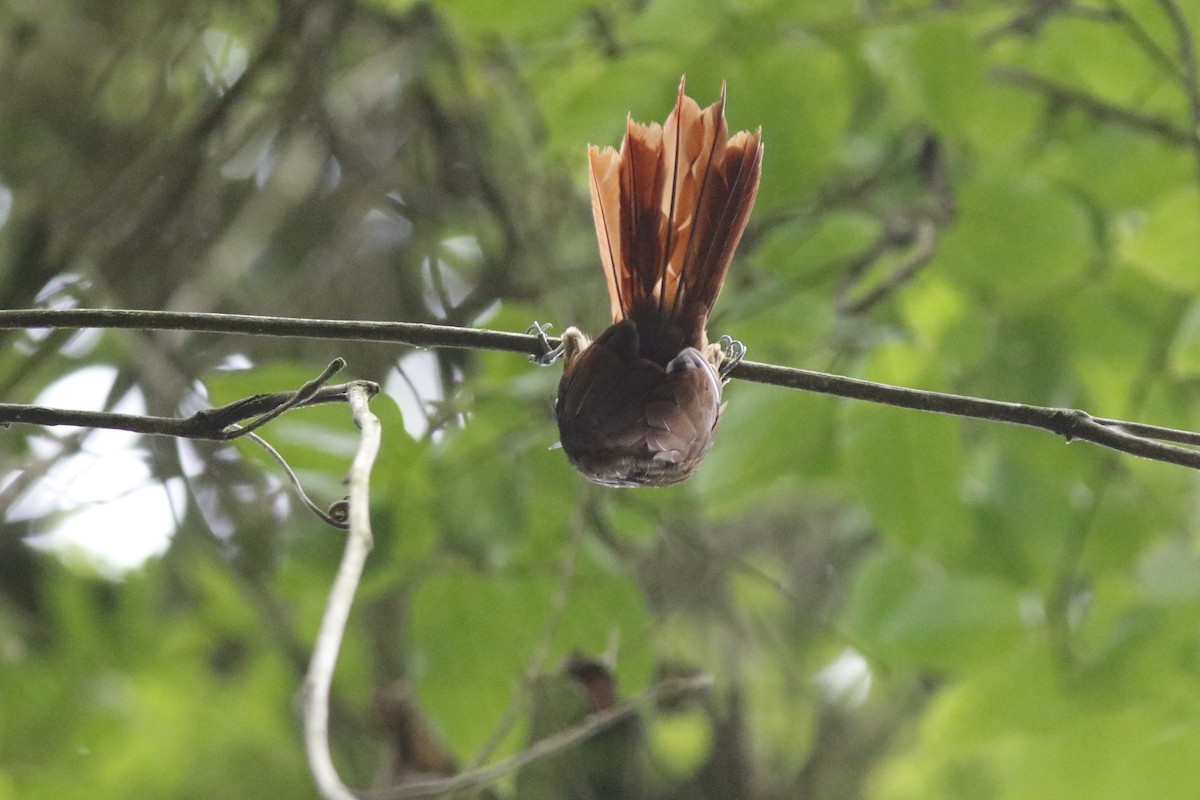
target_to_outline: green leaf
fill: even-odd
[[[1179,187],[1181,176],[1194,169],[1189,151],[1143,133],[1115,126],[1100,126],[1081,112],[1067,114],[1059,126],[1060,136],[1047,143],[1038,167],[1056,182],[1080,190],[1096,207],[1096,211],[1109,217],[1106,222],[1116,221],[1130,209],[1142,208],[1152,203],[1163,193]]]
[[[1023,628],[1019,613],[1019,596],[1013,587],[986,576],[951,574],[909,555],[893,551],[873,557],[860,568],[848,607],[850,625],[861,645],[872,655],[883,658],[889,666],[913,665],[928,668],[954,669],[984,664],[1021,639]]]
[[[410,619],[413,676],[419,697],[456,752],[468,754],[482,745],[490,728],[497,723],[535,645],[541,622],[550,609],[554,586],[552,577],[502,578],[454,567],[437,572],[424,580],[411,600]]]
[[[454,565],[436,572],[423,581],[413,597],[410,609],[412,660],[418,694],[457,753],[469,753],[483,744],[497,721],[544,634],[559,581],[553,568],[533,573],[482,573]],[[557,659],[576,651],[590,655],[601,654],[615,635],[622,644],[617,669],[622,687],[633,692],[648,680],[652,667],[648,615],[635,586],[623,575],[602,569],[582,553],[546,668],[552,672]]]
[[[587,192],[587,145],[619,147],[625,131],[627,113],[640,122],[663,121],[672,109],[681,69],[668,50],[648,49],[630,53],[627,58],[611,61],[585,55],[565,68],[557,67],[538,76],[536,87],[548,130],[550,148],[568,165],[582,191]]]
[[[1161,342],[1177,318],[1177,303],[1159,286],[1138,272],[1119,270],[1071,295],[1058,319],[1065,324],[1056,338],[1064,342],[1067,361],[1060,366],[1070,369],[1086,394],[1079,402],[1086,402],[1088,411],[1110,417],[1123,417],[1135,412],[1131,407],[1145,387],[1146,356],[1162,346]],[[1185,355],[1187,337],[1182,331],[1177,331],[1170,361]]]
[[[1195,378],[1200,375],[1200,304],[1194,303],[1184,316],[1171,343],[1168,361],[1171,371],[1180,378]]]
[[[796,487],[800,477],[822,474],[832,467],[832,438],[837,406],[832,398],[783,390],[776,387],[746,384],[727,390],[728,405],[722,415],[717,442],[692,480],[706,499],[712,515],[725,516],[745,511],[778,494],[785,487]]]
[[[944,277],[933,272],[905,287],[898,297],[898,310],[913,338],[913,344],[929,361],[939,376],[954,376],[973,371],[987,351],[988,329],[981,322],[985,317],[978,299]]]
[[[1027,178],[997,175],[965,183],[959,195],[959,212],[953,227],[949,230],[931,267],[970,287],[982,295],[1015,304],[1029,303],[1061,291],[1082,276],[1096,250],[1092,227],[1082,206],[1067,194],[1043,182]]]
[[[1144,104],[1148,84],[1157,82],[1161,67],[1136,38],[1130,35],[1125,27],[1068,15],[1052,15],[1040,30],[1031,54],[1030,65],[1040,73],[1116,104]],[[1138,25],[1161,43],[1172,35],[1159,9],[1141,0],[1122,0],[1122,12],[1130,16],[1132,25]],[[1096,53],[1104,53],[1104,59],[1096,59]]]
[[[962,553],[973,532],[974,525],[960,497],[964,460],[958,420],[922,412],[857,403],[847,405],[842,426],[844,471],[854,491],[880,529],[888,537],[912,547],[925,548],[945,559]],[[919,359],[912,351],[897,345],[880,351],[867,375],[883,382],[916,385]]]
[[[910,663],[943,668],[958,668],[986,662],[1021,638],[1022,626],[1018,612],[1018,597],[1012,587],[985,578],[966,576],[927,581],[918,587],[893,610],[880,630],[881,641],[889,651],[901,653]]]
[[[348,404],[332,403],[288,411],[259,430],[259,434],[278,451],[310,488],[331,494],[342,490],[340,483],[359,442],[359,434],[352,421]],[[312,365],[284,362],[273,362],[244,370],[216,373],[206,377],[205,383],[216,406],[260,394],[294,391],[315,377]],[[273,459],[259,447],[243,438],[236,443],[243,456],[264,466],[269,470],[278,469]],[[404,436],[402,425],[398,432]]]
[[[786,204],[806,201],[814,195],[832,169],[852,112],[854,96],[843,57],[836,51],[815,40],[801,39],[784,45],[760,49],[738,64],[742,68],[728,77],[731,82],[730,113],[732,130],[763,128],[764,153],[762,182],[756,203],[756,214],[761,215]],[[762,80],[760,76],[802,76],[796,81]],[[758,85],[757,92],[741,89]]]
[[[1200,554],[1191,543],[1174,540],[1161,543],[1151,551],[1139,566],[1138,573],[1139,590],[1149,602],[1159,604],[1197,604],[1200,600]]]
[[[985,102],[985,62],[976,38],[959,16],[945,16],[918,27],[910,46],[911,68],[925,106],[935,125],[941,130],[953,133],[965,131],[969,127]]]
[[[1140,797],[1186,799],[1200,792],[1200,774],[1191,767],[1200,756],[1200,710],[1194,698],[1156,698],[1144,690],[1156,678],[1146,674],[1088,672],[1068,669],[1041,645],[1021,648],[938,693],[913,740],[874,776],[871,798],[934,798],[987,797],[1020,800],[1073,796],[1112,800]]]
[[[1193,186],[1185,186],[1162,196],[1149,207],[1143,219],[1133,222],[1122,231],[1120,254],[1135,269],[1139,270],[1172,290],[1189,293],[1200,291],[1200,190]]]
[[[809,276],[822,270],[829,271],[834,263],[851,258],[869,247],[879,234],[882,226],[876,217],[856,211],[833,211],[814,220],[797,221],[771,226],[753,252],[754,261],[766,271],[785,276]]]
[[[544,7],[544,13],[533,13],[521,3],[494,3],[487,0],[443,0],[439,5],[439,10],[444,12],[467,32],[488,37],[507,36],[525,38],[545,37],[560,34],[568,25],[584,23],[586,12],[598,5],[590,0],[566,0]]]
[[[648,733],[649,745],[653,760],[660,770],[675,780],[692,775],[709,756],[713,745],[714,733],[709,720],[700,708],[655,717],[650,724]]]
[[[1086,521],[1088,511],[1097,500],[1097,454],[1082,444],[1069,445],[1040,431],[1002,428],[985,447],[981,447],[971,473],[972,499],[979,509],[985,532],[974,543],[972,565],[1002,577],[1009,582],[1040,590],[1054,584],[1067,541]]]
[[[381,446],[372,475],[372,521],[375,543],[360,592],[369,597],[374,590],[389,591],[409,576],[419,572],[434,553],[441,537],[441,525],[437,515],[437,492],[432,475],[428,442],[413,440],[405,430],[399,407],[389,395],[379,395],[371,401],[371,409],[380,420],[383,432]]]

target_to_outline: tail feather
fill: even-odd
[[[686,289],[686,302],[693,305],[691,309],[684,307],[681,313],[685,316],[703,315],[704,322],[717,298],[733,255],[745,229],[758,188],[762,151],[760,133],[740,132],[724,146],[719,160],[714,156],[714,165],[709,171],[710,186],[706,196],[700,202],[691,242],[699,245],[688,254],[685,271]]]
[[[661,214],[658,205],[668,175],[662,157],[665,130],[657,124],[646,126],[634,122],[630,119],[620,155],[621,164],[620,185],[623,266],[628,278],[616,287],[628,302],[637,297],[652,297],[656,276],[652,273],[640,271],[635,265],[660,248],[661,234]],[[630,291],[621,289],[628,283],[638,284]],[[632,310],[627,301],[626,312]]]
[[[724,86],[719,101],[703,109],[686,94],[681,80],[677,102],[665,125],[645,125],[629,120],[621,150],[590,148],[593,210],[615,321],[631,318],[643,332],[643,339],[667,338],[673,341],[658,341],[661,358],[669,359],[683,347],[705,345],[707,318],[718,295],[734,251],[742,235],[757,192],[761,169],[761,133],[740,132],[727,141]]]
[[[615,322],[626,317],[628,309],[624,302],[621,287],[627,280],[624,270],[626,260],[622,251],[621,220],[621,181],[619,175],[621,164],[621,156],[611,148],[606,148],[602,151],[593,146],[589,148],[590,174],[590,185],[594,219]]]

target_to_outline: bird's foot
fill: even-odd
[[[726,381],[732,371],[743,359],[747,351],[746,345],[728,335],[722,335],[718,340],[717,345],[723,358],[718,368],[718,373],[721,379]]]
[[[541,352],[536,354],[530,354],[527,359],[536,365],[545,367],[553,365],[563,354],[566,346],[561,342],[556,346],[552,346],[547,332],[553,327],[552,323],[543,324],[535,321],[526,331],[527,334],[536,335]]]

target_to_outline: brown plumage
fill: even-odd
[[[685,479],[708,451],[714,438],[721,407],[720,350],[707,341],[706,325],[750,213],[759,184],[762,153],[761,132],[742,131],[727,140],[724,85],[718,101],[704,109],[686,95],[681,81],[676,105],[663,126],[629,121],[620,150],[589,148],[593,213],[615,322],[592,343],[574,327],[564,333],[565,364],[556,407],[562,445],[571,463],[592,481],[613,486],[666,485]]]

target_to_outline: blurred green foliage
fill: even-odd
[[[303,2],[9,0],[0,14],[0,306],[114,306],[433,322],[522,330],[533,318],[599,331],[608,313],[586,198],[585,145],[618,143],[625,117],[661,121],[683,73],[693,97],[708,103],[726,80],[732,129],[763,127],[766,152],[761,195],[712,325],[745,341],[752,359],[1196,430],[1200,364],[1200,156],[1194,113],[1200,5],[1176,0],[1045,2],[600,0],[591,2],[330,0]],[[73,397],[79,405],[171,414],[304,384],[336,354],[387,391],[373,402],[386,433],[373,487],[375,542],[335,679],[332,734],[339,766],[353,785],[385,784],[432,765],[397,761],[400,736],[432,742],[459,766],[507,753],[587,712],[577,685],[556,675],[570,653],[609,658],[624,696],[681,670],[712,673],[711,693],[645,712],[637,736],[620,744],[638,761],[636,797],[709,799],[1194,798],[1200,795],[1200,553],[1197,480],[1188,472],[1021,430],[733,383],[716,448],[689,484],[657,491],[605,491],[583,484],[556,450],[551,404],[558,375],[508,353],[412,352],[382,345],[188,334],[7,332],[0,354],[0,393],[6,402],[35,402],[62,379],[99,365],[112,383]],[[302,512],[272,461],[256,448],[10,428],[0,438],[0,798],[314,797],[299,735],[297,692],[343,539]],[[316,498],[337,500],[357,438],[344,407],[293,411],[263,430]],[[96,475],[115,479],[114,453],[135,454],[124,491],[162,485],[171,501],[170,545],[132,570],[109,561],[145,535],[149,511],[100,527],[88,515],[116,498],[81,491]],[[599,797],[603,781],[564,779],[550,764],[494,787],[502,798]],[[409,688],[423,726],[389,730],[372,692],[396,681]],[[85,533],[54,539],[74,519]]]

